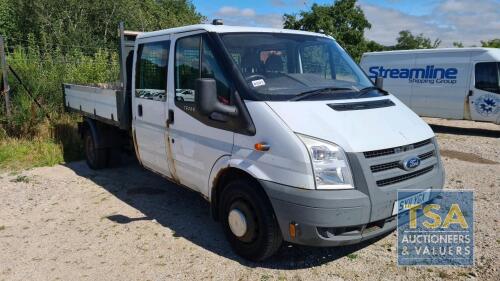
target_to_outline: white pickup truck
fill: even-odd
[[[299,244],[317,246],[335,246],[357,243],[392,231],[396,226],[395,216],[402,211],[397,201],[397,190],[406,189],[434,190],[443,188],[444,173],[435,136],[430,127],[398,99],[374,85],[366,75],[332,37],[321,34],[292,30],[225,26],[216,21],[212,24],[195,25],[144,33],[125,32],[121,27],[121,86],[103,88],[64,84],[65,108],[85,115],[84,121],[80,125],[89,166],[95,169],[106,168],[114,156],[111,152],[128,142],[133,144],[137,157],[142,165],[176,183],[199,192],[209,202],[214,219],[221,221],[228,240],[237,254],[252,260],[264,260],[277,251],[284,240]]]

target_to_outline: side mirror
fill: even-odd
[[[215,112],[231,116],[238,116],[238,111],[236,106],[226,105],[218,101],[217,95],[217,91],[216,82],[213,78],[200,78],[196,80],[195,102],[196,110],[200,112],[204,115],[210,115]]]
[[[383,88],[383,77],[381,76],[377,76],[375,80],[375,86],[380,89],[382,90]]]

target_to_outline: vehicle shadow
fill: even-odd
[[[437,133],[441,133],[458,135],[473,136],[478,136],[487,137],[500,138],[500,130],[492,130],[477,128],[469,128],[457,127],[447,126],[441,125],[429,124],[434,132]]]
[[[120,224],[126,224],[141,220],[154,220],[161,225],[173,231],[175,237],[182,237],[203,248],[219,255],[236,261],[243,265],[250,267],[261,267],[273,269],[297,269],[313,267],[337,260],[372,244],[386,236],[355,245],[330,248],[318,248],[284,244],[277,254],[264,262],[257,263],[248,261],[238,256],[231,250],[230,246],[226,240],[220,224],[212,220],[209,211],[209,204],[197,193],[173,183],[141,167],[135,160],[125,159],[119,168],[115,168],[98,171],[90,170],[84,161],[74,162],[65,165],[79,175],[89,179],[132,207],[143,213],[143,217],[132,218],[119,213],[108,216],[107,219]]]

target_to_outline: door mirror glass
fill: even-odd
[[[383,88],[383,77],[379,76],[377,76],[375,80],[375,86],[378,88],[382,90]]]
[[[215,112],[225,114],[230,116],[234,116],[238,115],[237,107],[224,104],[219,101],[217,91],[217,83],[215,79],[211,78],[200,78],[196,80],[195,100],[196,110],[205,115],[210,115]]]

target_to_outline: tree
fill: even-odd
[[[372,40],[370,40],[366,42],[366,51],[369,52],[383,51],[390,50],[390,47],[385,46],[378,43]]]
[[[2,11],[5,5],[11,15],[9,23],[12,27],[8,36],[14,39],[8,43],[21,44],[31,37],[41,45],[67,46],[106,47],[112,49],[116,47],[117,26],[120,21],[125,21],[127,29],[143,31],[149,31],[202,22],[203,18],[196,10],[190,0],[115,0],[111,1],[93,0],[0,0]],[[0,25],[4,18],[0,11]]]
[[[11,20],[13,15],[13,11],[7,0],[0,0],[0,35],[4,35],[11,33],[14,29],[15,27],[13,21]]]
[[[463,48],[464,46],[462,42],[453,42],[453,46],[456,48]]]
[[[433,41],[429,38],[425,37],[422,33],[415,36],[408,30],[403,30],[399,32],[399,36],[397,39],[397,43],[393,48],[397,50],[418,49],[425,49],[436,48],[440,45],[441,41],[440,39],[436,39]]]
[[[494,39],[486,41],[481,41],[482,48],[483,47],[496,48],[500,48],[500,38],[496,38],[498,39]]]
[[[301,11],[299,15],[293,14],[284,14],[284,28],[300,30],[301,29],[316,32],[322,32],[333,37],[349,52],[351,56],[358,60],[366,49],[366,43],[364,37],[364,30],[372,27],[366,18],[362,9],[356,5],[356,0],[338,0],[332,5],[323,5],[313,4],[310,11]]]

